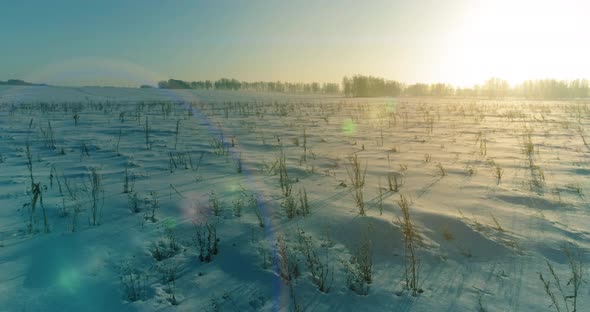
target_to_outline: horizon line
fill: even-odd
[[[373,75],[356,74],[352,75],[345,75],[338,81],[300,81],[278,80],[242,80],[234,78],[222,77],[214,80],[210,79],[190,80],[171,78],[161,80],[151,83],[143,83],[124,85],[93,84],[83,85],[53,84],[46,82],[32,82],[17,78],[11,78],[4,80],[0,80],[0,86],[39,86],[62,87],[71,87],[75,88],[92,87],[133,88],[139,88],[143,86],[148,86],[159,90],[158,83],[173,80],[190,83],[195,82],[204,82],[209,81],[213,83],[223,79],[236,80],[241,83],[273,83],[296,84],[311,84],[316,83],[321,84],[337,84],[341,87],[345,78],[351,78],[356,76],[367,77],[371,77],[381,79],[386,82],[394,82],[399,83],[404,87],[416,85],[425,85],[429,86],[440,85],[450,86],[454,89],[471,89],[483,86],[488,82],[495,79],[501,82],[506,82],[509,88],[517,87],[522,85],[527,82],[551,81],[562,82],[586,81],[590,83],[590,78],[582,78],[584,77],[562,79],[549,77],[541,78],[529,78],[515,83],[503,78],[494,76],[487,79],[479,83],[471,85],[462,85],[439,81],[440,82],[416,82],[410,83],[399,80],[386,78]],[[8,84],[12,81],[24,83],[22,84]]]

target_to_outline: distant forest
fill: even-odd
[[[173,79],[166,81],[162,81],[158,83],[158,87],[164,89],[198,89],[235,90],[243,90],[258,91],[279,92],[302,93],[315,93],[336,94],[340,94],[340,85],[337,83],[321,83],[316,82],[308,83],[272,82],[246,82],[233,79],[222,78],[216,81],[207,80],[203,81],[196,81],[190,82]]]
[[[20,86],[48,86],[45,84],[39,84],[26,82],[22,80],[14,79],[10,79],[6,81],[0,81],[0,85]]]
[[[445,97],[451,96],[464,97],[483,97],[493,99],[498,99],[506,97],[520,97],[530,99],[561,99],[584,98],[589,97],[589,82],[585,79],[570,80],[570,81],[553,79],[529,80],[514,86],[510,86],[507,81],[497,78],[492,78],[480,85],[476,85],[470,88],[458,88],[449,84],[441,83],[428,84],[424,83],[406,84],[398,81],[363,75],[355,75],[351,77],[344,77],[341,83],[324,83],[314,82],[308,83],[272,82],[248,82],[225,78],[214,81],[209,80],[188,82],[183,80],[171,79],[159,82],[158,87],[162,89],[190,89],[241,90],[275,92],[298,93],[341,94],[350,97],[412,96],[418,97],[422,96]],[[149,88],[145,84],[142,88]]]

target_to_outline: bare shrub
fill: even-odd
[[[413,296],[415,296],[423,291],[419,286],[419,271],[420,263],[417,252],[418,242],[420,241],[420,237],[411,218],[409,211],[410,201],[402,194],[398,203],[402,212],[402,219],[398,218],[404,239],[404,249],[405,255],[404,259],[405,271],[405,285],[406,289],[410,290]]]
[[[365,215],[365,205],[364,201],[363,188],[365,183],[365,179],[367,167],[366,163],[363,170],[361,169],[361,165],[357,155],[355,154],[350,160],[347,170],[350,182],[353,188],[353,192],[352,194],[355,201],[356,205],[359,210],[359,214],[363,216]]]
[[[581,284],[584,282],[584,271],[582,255],[578,249],[572,250],[566,246],[562,249],[567,258],[570,271],[570,274],[566,283],[564,284],[561,282],[552,265],[549,261],[546,261],[550,274],[549,278],[544,277],[542,273],[539,273],[539,277],[543,284],[545,292],[549,297],[551,301],[550,307],[554,307],[557,312],[565,311],[570,312],[574,312],[578,311],[578,296]]]
[[[302,229],[298,229],[298,248],[305,258],[307,267],[311,274],[313,283],[317,286],[320,291],[325,293],[329,292],[333,279],[333,266],[329,267],[330,261],[329,255],[327,247],[325,249],[326,258],[322,261],[316,251],[311,235],[305,235],[305,233]]]
[[[199,261],[203,262],[210,262],[213,260],[213,256],[218,254],[218,242],[216,225],[214,223],[210,223],[198,224],[197,222],[193,222],[194,227],[195,231],[195,239],[199,252]]]
[[[360,295],[368,295],[369,285],[372,281],[372,243],[368,238],[364,238],[361,242],[360,246],[353,253],[349,261],[344,263],[346,272],[346,283],[348,288]]]

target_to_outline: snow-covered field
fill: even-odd
[[[541,273],[563,311],[567,311],[554,277],[558,277],[564,296],[574,295],[571,267],[587,266],[590,243],[590,146],[590,104],[583,102],[531,102],[508,100],[377,98],[366,99],[239,92],[106,88],[0,87],[0,311],[543,311],[555,310],[540,278]],[[416,296],[407,288],[406,269],[411,269],[410,251],[415,252],[417,276]],[[590,311],[590,285],[581,283],[577,297],[578,311]],[[407,199],[410,220],[404,223],[400,199]],[[404,224],[414,225],[412,238],[405,240]],[[365,209],[361,216],[355,193]],[[574,298],[566,299],[571,312]],[[356,154],[358,176],[352,164]]]

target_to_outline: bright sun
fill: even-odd
[[[505,79],[512,83],[520,82],[527,79],[545,78],[572,79],[584,77],[590,75],[590,63],[587,56],[590,55],[590,46],[584,35],[590,24],[584,15],[590,5],[580,1],[569,0],[563,1],[536,1],[532,0],[518,1],[480,1],[466,9],[463,20],[457,22],[453,31],[449,32],[447,40],[448,46],[441,62],[450,76],[450,80],[459,85],[473,85],[493,76]]]

